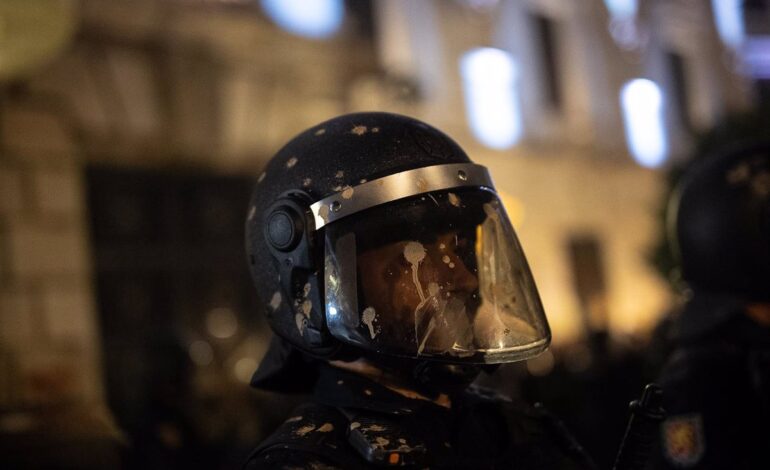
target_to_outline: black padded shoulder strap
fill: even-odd
[[[368,462],[380,466],[425,466],[428,462],[426,444],[415,437],[404,433],[402,427],[393,419],[389,419],[382,415],[356,412],[355,410],[341,410],[350,421],[348,437],[348,442],[359,455]]]
[[[291,451],[316,456],[325,461],[343,468],[357,468],[361,467],[361,461],[349,448],[347,441],[347,431],[349,423],[346,417],[335,408],[315,403],[308,403],[300,406],[293,411],[291,415],[277,430],[257,447],[249,457],[248,462],[259,459],[271,453]]]

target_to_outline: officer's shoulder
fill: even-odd
[[[584,449],[569,431],[562,421],[553,414],[541,403],[537,403],[533,406],[521,403],[513,402],[505,407],[508,411],[509,430],[514,441],[514,446],[520,449],[536,449],[534,459],[551,462],[552,468],[575,469],[596,469],[596,465]]]
[[[468,390],[467,396],[479,406],[488,407],[499,412],[505,418],[509,436],[512,446],[524,455],[533,450],[539,455],[530,455],[533,461],[551,461],[560,468],[591,469],[596,467],[583,448],[576,440],[561,421],[540,403],[531,405],[521,400],[513,399],[496,391],[472,385]]]
[[[311,402],[298,406],[276,430],[255,449],[249,457],[245,469],[277,468],[312,468],[323,469],[340,468],[345,465],[345,449],[347,420],[335,408]]]

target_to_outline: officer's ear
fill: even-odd
[[[312,200],[308,194],[301,191],[290,191],[278,197],[263,214],[263,235],[267,246],[273,258],[280,276],[280,284],[284,295],[291,300],[296,321],[302,332],[303,338],[310,350],[324,356],[327,349],[332,350],[336,346],[336,342],[328,330],[325,317],[325,306],[323,302],[323,268],[316,270],[319,247],[316,246],[314,220],[310,207]]]

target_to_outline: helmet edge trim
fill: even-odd
[[[443,164],[413,169],[393,174],[344,189],[332,195],[312,203],[310,207],[315,223],[315,231],[335,221],[373,207],[406,198],[437,191],[466,187],[482,187],[494,192],[494,185],[487,168],[481,165],[461,163],[462,164]]]

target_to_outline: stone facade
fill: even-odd
[[[24,97],[8,96],[4,102],[2,117],[2,153],[0,157],[0,173],[2,177],[3,206],[0,215],[2,262],[0,278],[0,329],[3,333],[0,395],[3,405],[17,407],[40,405],[72,400],[95,402],[101,401],[101,383],[99,367],[99,351],[87,235],[87,224],[81,171],[83,160],[68,122],[57,110]]]
[[[618,48],[607,31],[608,16],[600,0],[540,0],[491,2],[492,10],[469,8],[473,2],[378,0],[373,2],[374,25],[350,16],[339,36],[323,41],[302,40],[276,28],[255,7],[236,2],[87,1],[80,2],[80,30],[66,50],[35,74],[4,90],[1,106],[0,201],[0,406],[22,406],[71,399],[98,401],[102,399],[99,340],[84,188],[84,166],[94,163],[132,167],[196,168],[217,173],[256,175],[272,153],[299,130],[340,113],[374,109],[405,113],[427,120],[456,138],[477,161],[488,166],[505,195],[552,323],[555,346],[579,338],[587,321],[575,291],[565,247],[572,236],[590,235],[602,243],[607,281],[607,326],[615,334],[638,334],[649,329],[671,300],[664,282],[646,265],[645,255],[656,230],[655,214],[662,185],[660,173],[636,166],[626,152],[618,102],[619,87],[629,78],[648,75],[672,90],[660,52],[674,48],[692,59],[691,120],[702,127],[746,102],[745,88],[719,60],[721,51],[708,11],[694,16],[685,8],[693,2],[643,1],[640,18],[649,46],[631,51]],[[510,151],[493,151],[476,142],[467,127],[457,60],[465,51],[487,44],[515,52],[521,63],[525,140]],[[563,103],[558,111],[543,105],[537,41],[527,20],[534,11],[556,23]],[[686,136],[672,120],[674,159],[686,148]]]

